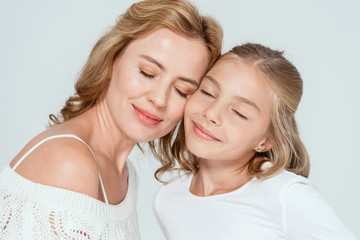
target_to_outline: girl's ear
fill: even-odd
[[[257,152],[265,152],[269,151],[272,147],[272,142],[270,138],[268,137],[264,137],[256,147],[255,150]]]

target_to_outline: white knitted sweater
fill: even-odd
[[[135,169],[129,161],[128,164],[129,171],[128,186],[128,191],[124,200],[119,205],[110,205],[89,196],[79,193],[59,188],[44,185],[33,182],[21,176],[8,166],[5,167],[0,174],[0,239],[42,239],[88,239],[135,240],[140,239],[136,211],[137,185],[137,178]]]

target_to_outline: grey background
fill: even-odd
[[[216,17],[224,29],[224,52],[233,46],[248,41],[258,42],[286,52],[286,56],[297,66],[303,77],[305,86],[303,99],[297,114],[297,118],[302,138],[310,154],[312,165],[310,180],[325,200],[355,235],[360,236],[359,222],[360,210],[359,176],[360,160],[358,151],[360,128],[359,87],[360,73],[359,68],[360,44],[360,2],[348,0],[340,1],[311,0],[293,1],[284,0],[218,1],[196,0],[194,2],[202,13]],[[98,38],[133,1],[117,0],[98,1],[92,0],[63,1],[35,0],[30,1],[20,0],[7,1],[0,0],[0,102],[1,106],[0,131],[0,168],[8,164],[15,155],[32,137],[45,129],[49,114],[58,112],[69,95],[73,94],[73,84],[90,51]],[[138,207],[140,228],[143,240],[164,240],[151,208],[152,196],[160,185],[152,178],[158,163],[148,154],[143,155],[136,148],[129,157],[137,165],[140,182]]]

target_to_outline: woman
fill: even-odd
[[[185,0],[174,1],[147,0],[132,5],[119,19],[116,23],[95,45],[83,69],[75,86],[75,95],[69,98],[61,112],[60,116],[50,115],[53,125],[30,141],[0,174],[0,239],[139,239],[135,204],[137,183],[135,169],[126,160],[133,147],[140,142],[148,142],[161,137],[170,138],[177,123],[182,117],[187,97],[195,91],[204,74],[221,53],[222,29],[214,20],[200,15],[194,6]],[[166,151],[166,148],[157,149],[153,151]]]
[[[302,80],[296,68],[278,52],[258,44],[249,43],[234,48],[222,57],[210,70],[204,78],[197,92],[190,97],[185,109],[184,122],[174,143],[172,152],[179,165],[187,174],[180,176],[161,188],[154,199],[153,206],[166,238],[171,240],[182,239],[278,239],[337,239],[356,239],[344,226],[331,209],[318,195],[308,181],[309,169],[309,161],[307,152],[299,136],[294,116],[302,95]],[[163,159],[164,167],[158,170],[157,176],[176,167],[173,159]],[[185,137],[188,150],[183,146]]]

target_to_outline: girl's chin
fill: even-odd
[[[197,149],[189,148],[188,146],[188,149],[190,152],[191,153],[197,157],[199,158],[206,159],[210,159],[212,154],[207,151],[203,149],[199,150],[201,149]]]

